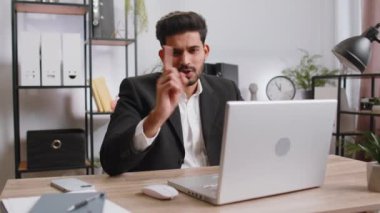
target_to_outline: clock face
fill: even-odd
[[[294,98],[296,91],[295,85],[294,84],[292,80],[285,76],[276,76],[269,81],[266,88],[266,94],[269,100],[290,100]]]

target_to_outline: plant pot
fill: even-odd
[[[300,99],[313,99],[313,91],[311,90],[298,90],[299,95]]]
[[[374,161],[372,162],[368,162],[367,165],[367,178],[368,190],[374,192],[380,192],[380,165],[378,162]]]

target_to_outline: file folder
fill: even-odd
[[[19,63],[19,72],[20,80],[19,84],[22,86],[41,86],[41,80],[40,57],[40,33],[36,32],[21,32],[19,35],[19,44],[20,44],[18,53]]]
[[[75,193],[53,194],[46,194],[41,196],[41,197],[33,207],[30,211],[30,213],[52,212],[59,213],[64,213],[68,212],[68,208],[97,194],[100,192],[94,192],[92,193]],[[90,212],[95,213],[99,213],[103,212],[104,201],[106,200],[102,197],[90,202],[86,205],[82,207],[75,210],[75,212],[80,212],[85,213]]]
[[[62,85],[61,82],[61,35],[58,33],[43,33],[41,36],[41,52],[42,84],[44,86],[58,86]]]
[[[114,5],[113,1],[103,0],[93,0],[93,22],[92,20],[93,28],[93,37],[101,39],[102,38],[114,38],[115,36],[115,32],[114,11]]]
[[[84,85],[84,77],[83,58],[83,54],[82,41],[79,33],[66,33],[62,35],[62,52],[63,58],[62,56],[63,70],[63,85],[72,85],[70,86],[79,85]]]

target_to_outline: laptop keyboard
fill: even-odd
[[[216,175],[212,175],[211,177],[211,181],[208,182],[210,183],[204,184],[202,188],[210,192],[212,194],[210,195],[216,196],[216,194],[218,187],[218,177],[220,176]]]
[[[211,189],[215,189],[216,191],[217,185],[218,184],[206,184],[208,185],[204,185],[203,188],[213,190]]]
[[[202,187],[209,192],[211,196],[216,197],[217,192],[218,184],[207,184]]]

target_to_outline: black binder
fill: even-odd
[[[114,38],[115,36],[114,12],[114,7],[113,0],[93,0],[93,23],[92,21],[93,27],[93,38],[106,39]]]

